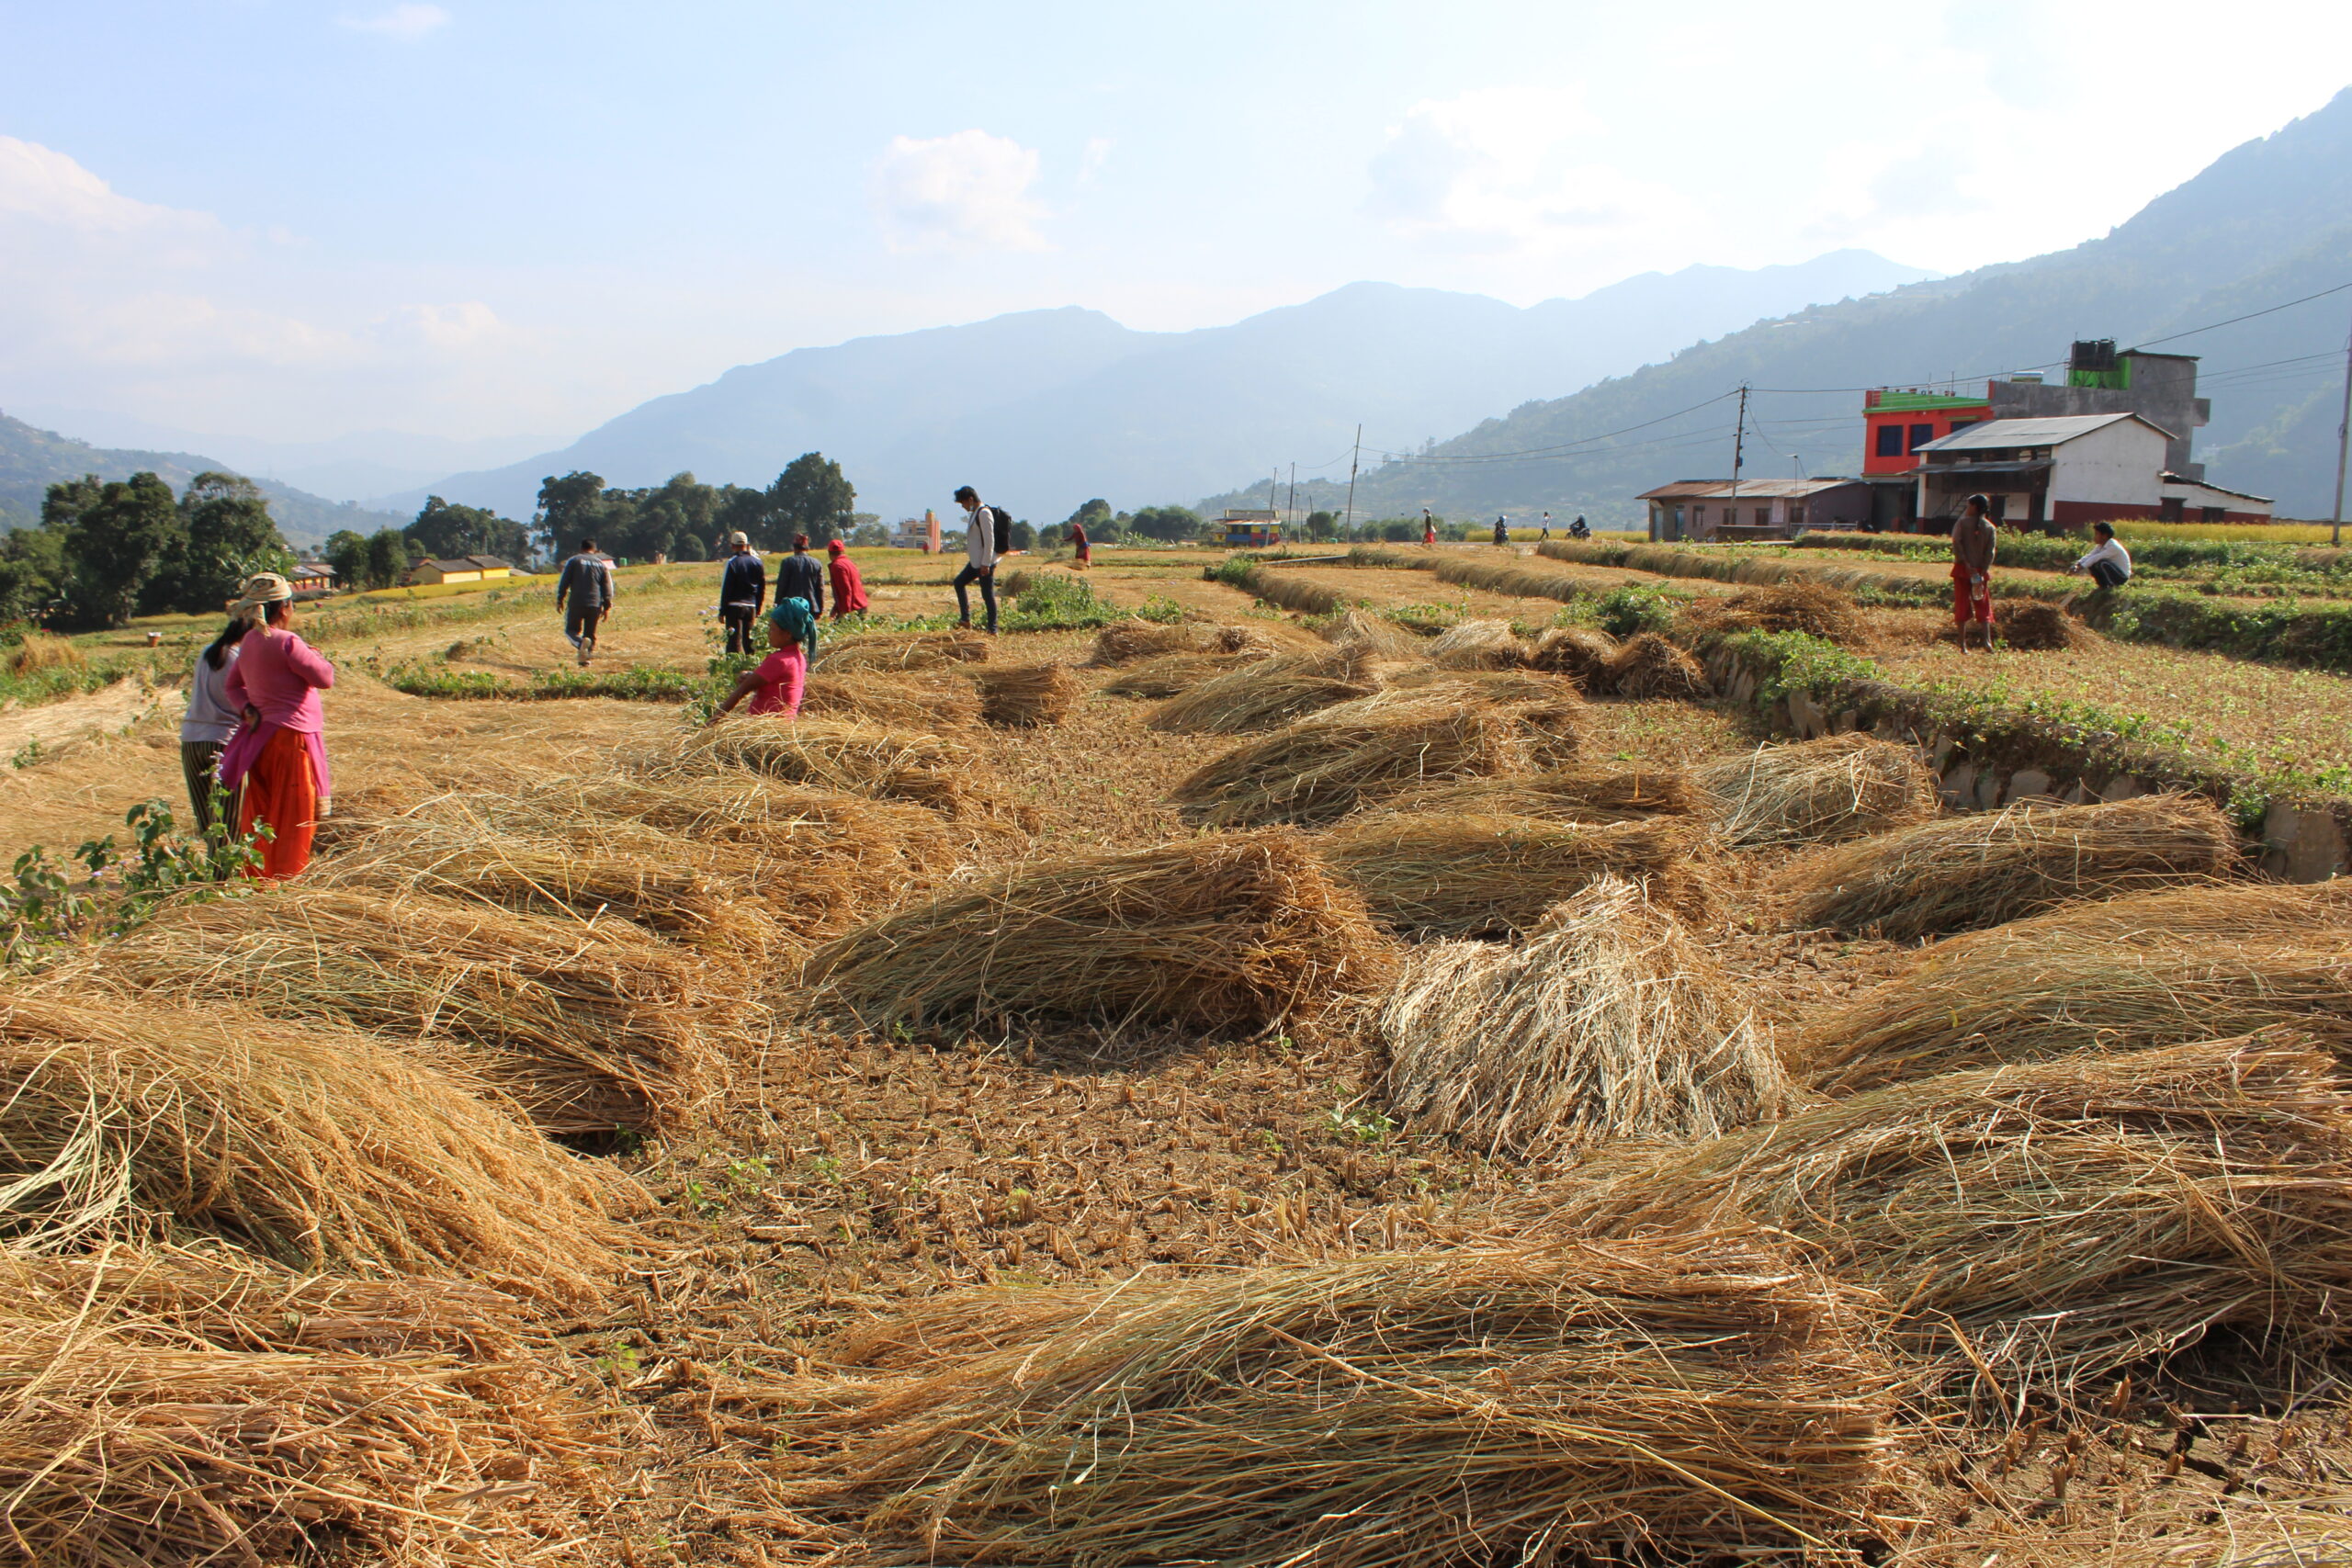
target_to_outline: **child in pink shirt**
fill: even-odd
[[[780,601],[768,614],[768,633],[772,650],[757,667],[740,675],[732,691],[712,716],[709,724],[716,725],[748,696],[752,699],[747,711],[753,716],[770,715],[796,717],[802,704],[808,664],[807,645],[813,640],[813,626],[795,626],[797,621],[814,621],[804,602],[794,598]]]

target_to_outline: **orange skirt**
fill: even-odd
[[[315,777],[302,735],[283,727],[272,736],[248,771],[242,790],[239,827],[241,833],[251,833],[257,824],[267,826],[272,834],[261,846],[261,864],[254,875],[277,881],[295,876],[307,868],[316,831],[318,800]]]

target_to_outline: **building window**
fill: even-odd
[[[1934,426],[1930,423],[1916,423],[1908,427],[1908,448],[1915,452],[1925,444],[1935,438]]]
[[[1972,426],[1979,421],[1973,419],[1954,419],[1949,427],[1948,434],[1957,433]]]
[[[1765,527],[1770,525],[1770,507],[1758,507],[1754,510],[1754,521],[1756,525],[1759,527]]]
[[[1705,517],[1705,507],[1694,504],[1690,511],[1690,525],[1695,528],[1702,525]]]
[[[1901,425],[1886,422],[1877,426],[1875,454],[1883,458],[1904,456],[1904,432]]]

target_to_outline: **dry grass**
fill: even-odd
[[[1264,656],[1251,651],[1233,654],[1178,653],[1145,659],[1125,668],[1100,687],[1107,694],[1136,698],[1166,699],[1192,690],[1207,681],[1260,660]]]
[[[1690,867],[1690,835],[1688,825],[1665,819],[1594,825],[1512,817],[1380,811],[1357,818],[1321,837],[1319,850],[1338,873],[1359,889],[1375,919],[1412,937],[1498,937],[1537,928],[1552,908],[1604,878],[1629,878],[1645,885],[1647,898],[1688,913],[1705,908],[1705,884]]]
[[[822,948],[808,960],[804,981],[870,1020],[967,1017],[996,1012],[1250,1030],[1292,1018],[1310,1020],[1386,982],[1389,950],[1353,894],[1332,880],[1305,842],[1284,832],[1210,837],[1139,851],[1021,865],[873,922]]]
[[[1357,650],[1363,657],[1385,660],[1419,660],[1427,654],[1428,642],[1382,615],[1364,609],[1351,608],[1321,628],[1321,636],[1335,647]]]
[[[1769,1038],[1737,1002],[1727,980],[1669,911],[1653,904],[1640,882],[1607,874],[1538,924],[1523,946],[1448,942],[1415,952],[1382,1007],[1377,1029],[1387,1052],[1390,1102],[1418,1129],[1444,1133],[1488,1152],[1533,1152],[1559,1142],[1709,1137],[1781,1113],[1791,1095]]]
[[[2352,1286],[2352,1259],[2341,1241],[2352,1221],[2352,1103],[2329,1058],[2289,1037],[2258,1037],[1942,1075],[1863,1093],[1698,1147],[1642,1162],[1569,1206],[1560,1219],[1571,1231],[1624,1235],[1662,1224],[1706,1224],[1734,1213],[1813,1241],[1840,1277],[1875,1287],[1901,1308],[1900,1332],[1919,1353],[1951,1358],[1953,1370],[2010,1369],[2067,1383],[2190,1344],[2219,1325],[2307,1346],[2339,1333],[2334,1303]]]
[[[1184,624],[1164,625],[1138,619],[1128,619],[1102,627],[1096,635],[1088,663],[1095,667],[1112,667],[1164,655],[1200,652],[1202,640],[1195,626]]]
[[[1808,742],[1761,747],[1751,753],[1706,764],[1693,776],[1696,785],[1710,800],[1710,814],[1725,843],[1736,848],[1838,841],[1933,818],[1939,807],[1938,781],[1915,749],[1857,733],[1823,737]]]
[[[1296,574],[1275,568],[1261,566],[1249,570],[1240,586],[1260,600],[1282,609],[1310,615],[1326,615],[1339,610],[1344,602],[1338,591]]]
[[[1149,722],[1155,729],[1184,734],[1236,734],[1273,728],[1317,710],[1368,695],[1378,688],[1359,651],[1342,647],[1327,652],[1289,652],[1257,660],[1205,681],[1165,703],[1152,714]]]
[[[972,679],[979,693],[981,717],[990,725],[1013,728],[1034,728],[1059,724],[1083,691],[1077,680],[1057,661],[1012,666],[991,664],[974,671]]]
[[[1437,779],[1535,772],[1574,754],[1577,730],[1548,705],[1520,708],[1477,703],[1449,685],[1386,694],[1335,706],[1228,751],[1195,771],[1170,791],[1170,800],[1187,818],[1212,828],[1244,827],[1280,822],[1317,825],[1331,822],[1368,801]]]
[[[606,1134],[617,1128],[676,1127],[689,1121],[723,1081],[727,1065],[718,1047],[741,1029],[730,1006],[698,982],[704,962],[616,921],[591,927],[422,897],[381,898],[359,893],[286,888],[239,899],[174,906],[129,936],[108,944],[94,983],[133,994],[144,990],[197,1004],[232,1002],[277,1020],[304,1019],[414,1037],[419,1055],[462,1065],[511,1097],[544,1132]]]
[[[8,1178],[60,1168],[62,1156],[86,1163],[89,1175],[74,1196],[85,1224],[120,1228],[143,1213],[221,1235],[295,1264],[459,1274],[518,1292],[583,1300],[599,1293],[616,1268],[621,1230],[605,1216],[626,1201],[625,1186],[552,1147],[469,1086],[363,1034],[188,1013],[109,989],[89,967],[68,969],[9,999],[0,1020],[0,1137]],[[119,1211],[107,1215],[88,1200],[103,1189]]]
[[[971,755],[964,746],[928,732],[899,729],[859,722],[742,716],[688,735],[635,759],[636,771],[658,779],[738,770],[781,781],[926,806],[953,817],[968,809],[957,772],[968,765]]]
[[[979,703],[969,682],[852,672],[853,679],[829,670],[808,676],[801,712],[805,718],[849,720],[916,732],[966,727],[979,720]]]
[[[920,670],[961,663],[988,661],[991,651],[987,638],[969,633],[878,633],[859,635],[822,645],[820,662],[828,675],[870,671],[889,671]]]
[[[1379,802],[1379,808],[1404,814],[1505,816],[1588,823],[1634,821],[1659,816],[1685,816],[1698,811],[1702,799],[1690,776],[1678,770],[1595,764],[1513,776],[1447,780],[1408,790]]]
[[[1696,599],[1678,613],[1678,626],[1690,634],[1760,630],[1768,632],[1800,631],[1848,647],[1860,647],[1869,640],[1867,621],[1849,593],[1815,581],[1798,580],[1743,590],[1731,595]]]
[[[10,674],[22,678],[58,669],[77,670],[85,667],[86,660],[81,648],[67,638],[41,631],[28,631],[7,656],[6,667]]]
[[[2119,802],[2053,808],[2022,805],[1994,813],[1931,820],[1853,842],[1813,851],[1792,863],[1774,881],[1791,928],[1828,927],[1854,933],[1871,929],[1894,941],[1998,924],[2075,899],[2099,898],[2222,878],[2239,863],[2237,838],[2226,816],[2201,796],[2154,795]]]
[[[1512,670],[1525,665],[1530,649],[1507,622],[1497,620],[1466,620],[1440,635],[1427,645],[1426,656],[1436,667],[1456,670]]]
[[[847,1446],[839,1462],[870,1537],[951,1562],[1133,1564],[1211,1562],[1239,1567],[1392,1568],[1451,1562],[1732,1554],[1836,1536],[1856,1523],[1883,1462],[1887,1378],[1855,1344],[1847,1306],[1743,1235],[1686,1241],[1379,1256],[1151,1287],[1128,1285],[1044,1304],[995,1294],[962,1303],[965,1319],[995,1327],[996,1348],[840,1388],[835,1416],[795,1423],[812,1437],[839,1431]]]
[[[1607,633],[1595,628],[1556,627],[1542,631],[1533,641],[1528,655],[1529,668],[1571,676],[1586,691],[1599,693],[1611,689],[1611,662],[1620,650],[1618,642]]]
[[[2004,601],[1999,613],[1998,632],[2003,644],[2021,651],[2064,651],[2097,648],[2106,640],[2056,604],[2038,600]]]
[[[1644,632],[1626,641],[1611,656],[1604,672],[1608,690],[1621,698],[1700,700],[1713,694],[1703,669],[1687,652],[1657,634]]]

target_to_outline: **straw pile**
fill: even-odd
[[[1460,670],[1506,670],[1521,668],[1527,662],[1529,649],[1507,622],[1497,620],[1470,620],[1452,627],[1427,645],[1426,657],[1440,668]]]
[[[1800,856],[1776,880],[1791,928],[1827,927],[1852,932],[1873,927],[1895,941],[1993,925],[2075,899],[2098,898],[2222,877],[2238,863],[2236,837],[2227,817],[2201,796],[2165,795],[2105,804],[2058,807],[2021,805],[1994,813],[1933,820]]]
[[[616,774],[537,792],[531,799],[551,806],[548,821],[577,820],[582,814],[615,819],[701,846],[703,852],[737,852],[741,857],[728,869],[749,881],[757,880],[771,858],[790,861],[799,880],[819,866],[844,866],[896,885],[946,869],[956,856],[956,838],[936,813],[920,807],[818,788],[783,784],[741,773],[711,773],[650,779]],[[806,899],[805,882],[794,899],[770,904],[770,917],[788,920],[792,905]]]
[[[1128,697],[1164,699],[1191,690],[1209,680],[1257,661],[1264,656],[1254,652],[1229,653],[1179,653],[1144,659],[1122,670],[1100,688],[1106,694]]]
[[[1521,670],[1467,671],[1420,663],[1385,669],[1385,685],[1368,701],[1386,705],[1451,701],[1503,705],[1529,713],[1540,708],[1552,716],[1574,717],[1586,707],[1582,694],[1574,682],[1554,674]]]
[[[1658,1242],[1373,1257],[1076,1295],[1057,1320],[1000,1294],[966,1299],[965,1315],[1019,1319],[998,1348],[852,1387],[842,1414],[799,1428],[846,1435],[838,1470],[870,1506],[865,1529],[939,1562],[1126,1564],[1211,1562],[1238,1567],[1395,1568],[1433,1562],[1738,1556],[1839,1533],[1856,1522],[1882,1464],[1888,1381],[1882,1365],[1857,1348],[1845,1301],[1742,1234]]]
[[[2352,1222],[2352,1102],[2330,1059],[2287,1036],[2256,1037],[1951,1074],[1883,1088],[1634,1167],[1570,1207],[1561,1219],[1572,1234],[1632,1234],[1657,1224],[1741,1214],[1816,1243],[1839,1276],[1875,1287],[1903,1310],[1900,1330],[1917,1349],[2072,1381],[2191,1343],[2217,1325],[2308,1340],[2342,1332],[2335,1305],[2352,1286],[2352,1258],[2341,1242]]]
[[[2037,600],[2005,600],[2001,606],[1998,633],[2005,645],[2021,651],[2064,651],[2098,646],[2105,639],[2054,604]]]
[[[10,1561],[114,1568],[163,1563],[251,1563],[365,1560],[414,1563],[523,1562],[543,1534],[571,1534],[570,1495],[594,1491],[593,1467],[614,1458],[554,1379],[516,1365],[471,1365],[452,1356],[259,1353],[220,1349],[148,1318],[120,1315],[104,1297],[95,1303],[0,1305],[0,1482]]]
[[[1826,1093],[1847,1094],[1939,1072],[1983,1066],[2037,1061],[2084,1050],[2107,1051],[2187,1043],[2284,1024],[2352,1062],[2352,932],[2337,928],[2263,942],[2179,937],[2153,940],[2060,938],[2029,919],[1941,942],[1913,960],[1909,968],[1808,1026],[1793,1056],[1802,1070]],[[2184,897],[2212,896],[2199,888]]]
[[[1051,661],[1015,666],[989,665],[974,671],[971,677],[979,694],[981,717],[989,724],[1001,727],[1032,728],[1059,724],[1083,691],[1079,682],[1060,663]]]
[[[1097,633],[1088,664],[1096,667],[1109,667],[1163,655],[1200,651],[1200,641],[1193,627],[1188,625],[1162,625],[1133,617],[1106,626]]]
[[[1681,626],[1691,633],[1759,630],[1769,632],[1801,631],[1849,648],[1867,642],[1867,625],[1850,595],[1822,583],[1805,580],[1795,580],[1748,589],[1728,595],[1700,597],[1684,607],[1678,617]]]
[[[1387,981],[1388,949],[1353,894],[1333,881],[1304,842],[1283,832],[1210,837],[1137,852],[1091,855],[1016,867],[868,924],[821,949],[809,958],[804,977],[868,1019],[967,1017],[992,1011],[1123,1021],[1152,1020],[1212,1028],[1254,1028],[1291,1017],[1312,1019]]]
[[[1589,764],[1515,776],[1446,780],[1403,792],[1380,802],[1380,809],[1408,813],[1507,816],[1593,824],[1641,820],[1658,816],[1684,816],[1697,811],[1701,799],[1689,776],[1677,771]]]
[[[1667,698],[1695,700],[1711,695],[1711,688],[1703,669],[1687,653],[1657,634],[1644,632],[1625,642],[1611,657],[1604,671],[1607,688],[1619,696],[1636,699]]]
[[[1453,816],[1382,811],[1362,817],[1322,837],[1319,848],[1335,870],[1360,891],[1375,919],[1410,936],[1465,938],[1501,936],[1535,928],[1552,907],[1606,877],[1629,877],[1645,884],[1650,900],[1689,912],[1704,907],[1705,884],[1689,869],[1690,835],[1686,825],[1667,820],[1635,821],[1602,826],[1497,816]]]
[[[1488,1153],[1528,1152],[1561,1141],[1711,1137],[1781,1113],[1792,1097],[1768,1036],[1738,1005],[1729,983],[1671,913],[1653,904],[1639,883],[1610,874],[1542,921],[1523,946],[1451,942],[1416,951],[1380,1009],[1378,1029],[1389,1057],[1390,1102],[1416,1127],[1458,1137]]]
[[[605,1214],[621,1201],[626,1185],[552,1147],[498,1107],[469,1092],[469,1082],[430,1068],[367,1036],[185,1012],[105,990],[87,971],[67,970],[0,1010],[0,1190],[40,1171],[76,1203],[78,1224],[62,1224],[53,1205],[42,1227],[62,1243],[70,1230],[133,1224],[139,1212],[225,1236],[294,1263],[464,1275],[517,1293],[580,1299],[596,1296],[616,1269],[620,1230]],[[74,1161],[86,1168],[77,1190],[56,1181]]]
[[[1707,764],[1695,771],[1695,784],[1709,799],[1709,811],[1725,844],[1736,848],[1839,841],[1934,818],[1939,807],[1938,780],[1914,749],[1858,733],[1827,736],[1802,743],[1761,747],[1748,754]]]
[[[241,899],[171,905],[130,935],[107,944],[93,984],[173,997],[195,1005],[234,1002],[261,1016],[351,1025],[418,1040],[415,1052],[438,1063],[459,1062],[510,1097],[544,1133],[574,1134],[681,1125],[720,1086],[725,1064],[707,1039],[735,1024],[693,977],[701,962],[616,922],[594,928],[422,897],[379,898],[355,892],[266,890]]]
[[[978,702],[969,685],[864,674],[854,680],[831,671],[830,659],[826,673],[810,673],[806,682],[801,713],[810,718],[845,719],[918,732],[968,726],[979,719]]]
[[[1531,669],[1569,675],[1586,691],[1601,692],[1611,688],[1610,662],[1620,650],[1616,640],[1601,629],[1584,627],[1554,627],[1540,633],[1532,646],[1526,661]]]
[[[932,733],[891,728],[860,722],[740,716],[713,728],[696,731],[639,761],[640,769],[654,778],[738,770],[782,781],[925,805],[950,816],[963,813],[967,805],[957,771],[971,761],[965,747]]]
[[[1324,638],[1336,647],[1353,649],[1365,657],[1391,660],[1419,660],[1425,655],[1428,645],[1423,639],[1380,615],[1360,608],[1351,608],[1320,628]]]
[[[1239,585],[1255,597],[1280,608],[1311,615],[1329,615],[1340,608],[1344,602],[1338,591],[1287,571],[1259,566],[1248,570]]]
[[[1466,701],[1449,688],[1428,688],[1413,693],[1393,693],[1339,705],[1234,749],[1182,780],[1168,797],[1187,819],[1218,829],[1283,822],[1320,825],[1334,821],[1365,802],[1435,779],[1533,772],[1574,754],[1577,730],[1548,707],[1515,708]]]
[[[1205,681],[1154,710],[1149,721],[1152,728],[1177,733],[1236,734],[1274,728],[1314,711],[1370,694],[1376,689],[1360,652],[1343,648],[1323,652],[1306,651],[1271,656]]]
[[[824,671],[833,674],[869,671],[909,671],[957,663],[988,661],[990,654],[988,639],[967,632],[936,633],[866,634],[826,643],[820,651]]]

